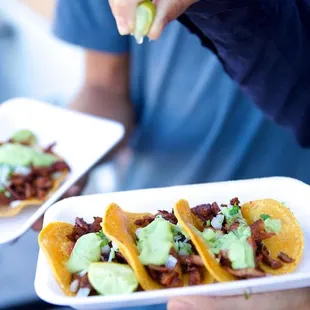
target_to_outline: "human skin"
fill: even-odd
[[[290,309],[306,310],[310,310],[310,288],[303,288],[301,289],[290,290],[284,291],[274,292],[263,294],[258,294],[250,295],[247,299],[245,296],[227,297],[217,297],[197,296],[177,298],[170,301],[167,308],[169,310],[181,310],[185,309],[198,310],[236,310],[234,309],[243,310],[292,310]]]
[[[197,0],[155,0],[153,1],[156,6],[156,16],[152,26],[148,35],[151,40],[155,40],[159,38],[165,27],[168,23],[174,20],[185,11],[188,7],[192,5]],[[127,35],[133,33],[135,21],[135,14],[137,5],[142,2],[139,0],[109,0],[109,3],[117,24],[118,30],[121,35]]]

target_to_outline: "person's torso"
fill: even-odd
[[[131,86],[132,100],[135,105],[138,117],[138,129],[133,144],[134,156],[120,189],[132,189],[235,179],[278,175],[295,177],[310,183],[310,169],[307,169],[310,158],[310,151],[301,150],[291,133],[268,120],[264,116],[225,73],[219,60],[207,49],[202,47],[198,39],[177,22],[173,22],[165,31],[160,40],[153,42],[146,42],[142,45],[137,45],[132,39],[131,48]]]

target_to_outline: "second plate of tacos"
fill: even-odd
[[[37,138],[34,133],[26,129],[22,129],[14,133],[8,141],[0,142],[0,217],[11,217],[15,216],[28,206],[33,206],[40,205],[54,192],[55,192],[66,178],[70,170],[68,164],[56,154],[52,151],[55,143],[43,149],[38,144]]]
[[[190,286],[212,283],[214,279],[206,269],[194,245],[186,234],[178,224],[178,220],[173,213],[166,211],[159,211],[155,215],[147,213],[134,213],[126,212],[116,204],[112,203],[107,208],[103,218],[103,231],[105,235],[119,245],[120,250],[134,271],[139,282],[143,290],[149,290]]]
[[[240,205],[238,198],[234,198],[226,205],[220,206],[216,203],[199,205],[191,209],[187,200],[179,200],[174,209],[180,225],[193,242],[207,269],[217,282],[225,282],[241,279],[260,278],[269,275],[277,275],[290,273],[295,271],[301,260],[304,248],[304,238],[301,228],[292,212],[282,204],[275,200],[268,199],[253,201]]]

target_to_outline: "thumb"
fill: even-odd
[[[170,310],[188,310],[186,309],[195,310],[200,310],[204,309],[209,310],[213,309],[206,306],[210,303],[210,297],[194,296],[192,297],[177,298],[170,301],[168,303],[167,309]]]
[[[151,40],[155,40],[159,38],[164,29],[169,22],[176,19],[185,12],[187,8],[198,0],[152,0],[156,6],[156,16],[148,36]]]
[[[195,296],[185,297],[177,298],[168,303],[168,310],[181,310],[185,309],[196,310],[233,310],[237,309],[242,310],[248,310],[250,305],[254,306],[250,300],[246,300],[243,296],[225,297]]]

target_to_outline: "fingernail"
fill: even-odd
[[[121,17],[117,17],[116,20],[117,20],[117,24],[118,30],[120,34],[121,35],[125,35],[129,34],[129,30],[128,25],[125,20],[125,19]]]

